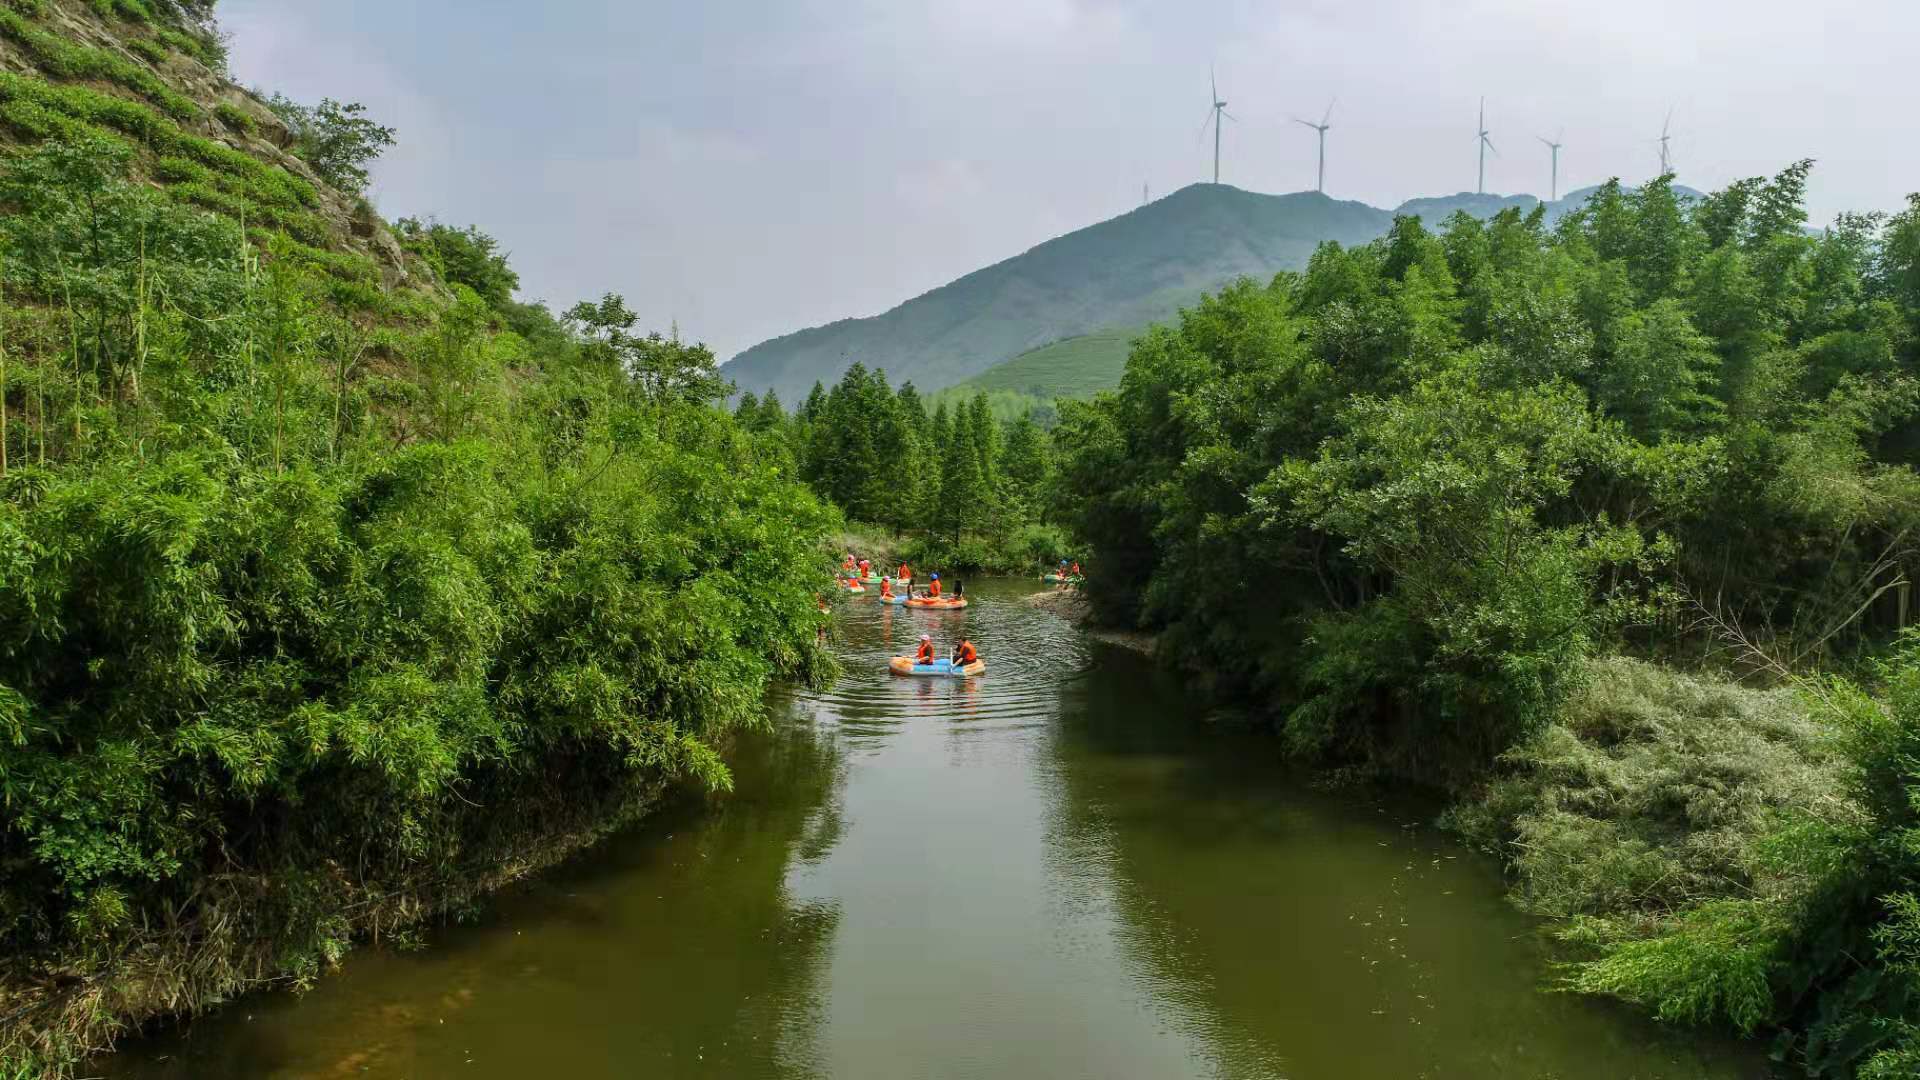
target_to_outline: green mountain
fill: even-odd
[[[970,392],[1008,391],[1044,399],[1060,397],[1083,397],[1117,386],[1132,342],[1148,329],[1146,324],[1106,329],[1057,341],[1022,353],[958,385],[955,389]]]
[[[776,389],[787,401],[798,401],[816,380],[832,383],[854,360],[930,391],[960,385],[1047,397],[1088,393],[1116,382],[1127,336],[1146,324],[1170,317],[1201,294],[1243,275],[1264,278],[1280,270],[1300,269],[1320,242],[1363,243],[1385,234],[1396,213],[1414,213],[1435,225],[1458,209],[1485,218],[1511,206],[1529,210],[1540,202],[1535,197],[1464,193],[1409,201],[1393,212],[1312,192],[1268,196],[1224,185],[1195,184],[1126,214],[1067,234],[921,295],[877,316],[839,321],[765,341],[739,354],[722,370],[744,390]],[[1587,187],[1547,206],[1551,220],[1582,204],[1594,189]]]
[[[1015,257],[974,272],[874,317],[841,321],[783,336],[745,350],[723,368],[745,390],[777,389],[785,400],[798,400],[816,379],[832,382],[853,361],[884,369],[895,382],[910,379],[926,390],[952,386],[1024,351],[1077,334],[1165,319],[1209,289],[1243,274],[1266,276],[1281,268],[1300,267],[1321,241],[1364,242],[1385,232],[1392,215],[1361,203],[1337,201],[1320,194],[1262,195],[1223,185],[1194,185],[1120,216],[1049,241]]]

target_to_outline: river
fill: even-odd
[[[1518,1077],[1592,1080],[1763,1077],[1756,1055],[1722,1040],[1669,1031],[1612,1004],[1541,991],[1552,972],[1537,926],[1505,902],[1497,868],[1430,825],[1437,806],[1373,792],[1324,791],[1278,761],[1274,739],[1211,726],[1182,681],[1020,602],[1031,586],[980,581],[965,612],[913,613],[854,598],[838,626],[846,676],[829,692],[773,694],[770,731],[742,739],[732,756],[738,792],[716,799],[685,797],[637,828],[488,905],[472,922],[431,931],[426,949],[361,948],[310,993],[248,996],[182,1030],[131,1042],[92,1072],[122,1078],[475,1077],[1258,1077],[1339,1080]],[[988,674],[972,681],[890,678],[883,663],[928,630],[943,644],[964,625],[989,662]]]

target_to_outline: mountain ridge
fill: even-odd
[[[815,381],[832,382],[856,360],[928,391],[958,385],[1015,356],[1062,339],[1164,319],[1205,292],[1243,275],[1259,277],[1302,267],[1321,242],[1366,243],[1386,233],[1396,215],[1414,212],[1433,225],[1458,209],[1486,218],[1512,205],[1527,211],[1541,202],[1536,196],[1462,193],[1410,200],[1391,211],[1313,191],[1273,195],[1199,182],[1127,212],[1053,238],[914,297],[877,315],[846,318],[769,339],[738,353],[722,369],[744,391],[776,390],[787,400],[797,400]],[[1585,187],[1547,205],[1551,220],[1583,203],[1594,189]]]

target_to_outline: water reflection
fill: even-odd
[[[1537,935],[1506,903],[1494,868],[1427,826],[1435,806],[1316,791],[1278,764],[1270,738],[1212,730],[1192,717],[1160,714],[1179,699],[1177,685],[1117,652],[1096,657],[1092,678],[1075,682],[1065,694],[1050,758],[1059,793],[1053,826],[1058,875],[1075,882],[1095,875],[1109,881],[1119,937],[1134,979],[1157,1001],[1161,1019],[1204,1048],[1205,1074],[1239,1077],[1364,1078],[1525,1076],[1597,1080],[1761,1076],[1757,1056],[1723,1042],[1663,1030],[1602,1003],[1537,991],[1549,968]]]
[[[738,795],[681,807],[498,905],[482,925],[440,933],[424,954],[361,953],[307,998],[253,997],[183,1037],[158,1040],[108,1064],[115,1075],[146,1077],[364,1076],[1117,1077],[1203,1076],[1362,1080],[1415,1077],[1738,1077],[1751,1060],[1581,1000],[1536,992],[1545,968],[1531,925],[1503,903],[1495,871],[1422,825],[1433,808],[1367,802],[1308,791],[1274,761],[1273,741],[1204,729],[1178,681],[1020,604],[1022,586],[976,585],[965,612],[914,613],[857,601],[845,612],[838,644],[849,675],[828,692],[772,695],[772,733],[743,739],[734,752]],[[890,677],[885,659],[909,650],[924,628],[942,650],[967,631],[989,661],[982,679]]]
[[[409,954],[365,948],[306,996],[254,995],[180,1033],[137,1043],[98,1064],[95,1073],[140,1078],[376,1077],[689,1076],[797,1077],[823,1075],[818,1051],[823,957],[840,918],[830,898],[795,898],[786,887],[792,872],[826,856],[846,827],[838,799],[844,758],[830,733],[797,723],[743,741],[732,756],[740,794],[710,803],[693,798],[496,904],[478,925],[434,932],[429,950]]]

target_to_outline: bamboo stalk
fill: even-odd
[[[0,302],[0,480],[6,477],[8,469],[8,369],[4,330],[4,304]]]

